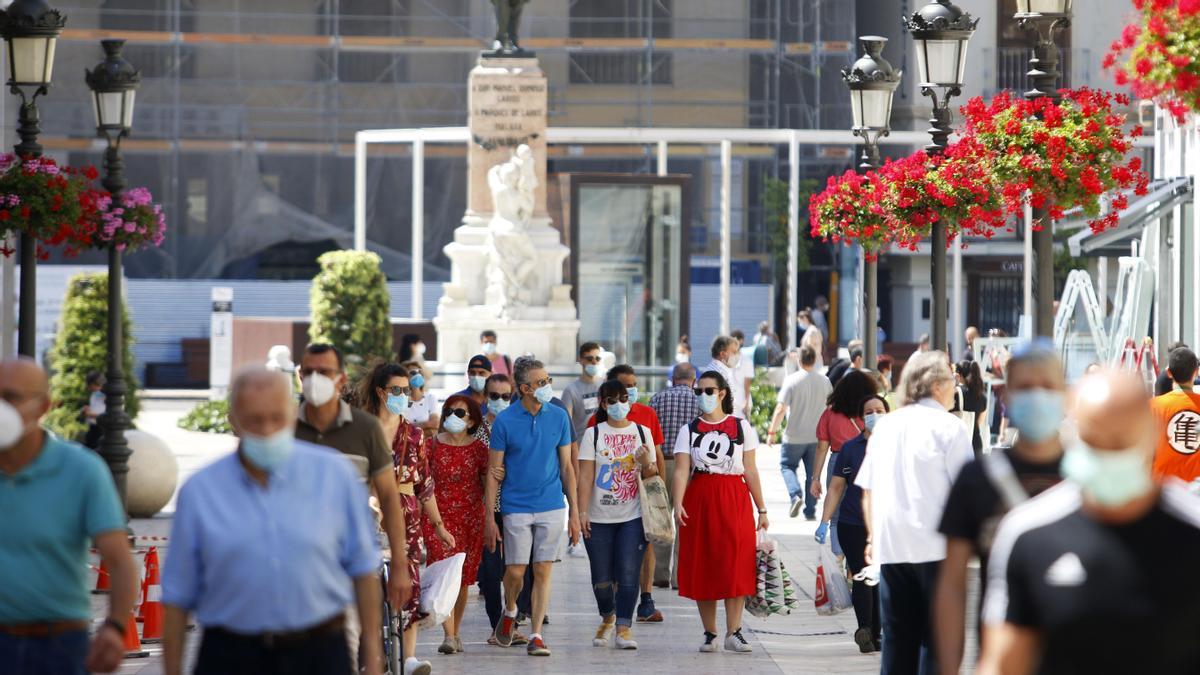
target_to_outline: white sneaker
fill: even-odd
[[[404,675],[430,675],[432,671],[432,666],[430,662],[418,660],[414,657],[409,657],[405,662],[403,667]]]
[[[630,626],[623,626],[617,629],[615,645],[617,649],[628,650],[634,650],[638,649],[638,643],[633,639]]]
[[[718,636],[714,633],[705,632],[704,635],[705,640],[698,650],[703,653],[714,653],[718,651],[718,645],[716,641]]]
[[[616,623],[603,622],[597,630],[593,639],[593,646],[598,647],[607,647],[609,638],[612,633]]]
[[[724,647],[725,651],[736,653],[750,653],[753,651],[751,645],[745,640],[740,629],[726,636]]]

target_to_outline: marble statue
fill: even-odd
[[[487,280],[486,303],[498,308],[501,317],[514,318],[520,308],[529,304],[536,284],[536,273],[537,250],[529,233],[534,207],[534,193],[537,185],[532,152],[528,146],[521,145],[513,158],[489,169],[487,176],[493,202],[493,215],[488,225],[487,249]]]
[[[520,47],[518,43],[518,32],[522,11],[529,0],[491,0],[495,10],[497,25],[497,31],[493,43],[493,55],[514,56],[531,56],[533,52],[528,52]]]

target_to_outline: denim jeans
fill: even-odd
[[[803,443],[799,444],[783,443],[780,461],[781,473],[789,495],[793,499],[802,495],[804,499],[804,517],[811,517],[815,516],[816,499],[807,488],[813,478],[813,466],[817,445],[816,443]],[[804,482],[800,481],[796,473],[802,463],[804,468]]]
[[[13,675],[88,675],[84,665],[89,643],[87,630],[66,632],[48,637],[19,637],[0,634],[0,672]]]
[[[641,568],[647,543],[641,517],[622,523],[591,523],[591,536],[584,539],[588,553],[593,587],[600,616],[605,617],[615,614],[617,625],[631,626],[640,591],[639,581]]]
[[[881,621],[883,632],[881,675],[937,675],[937,666],[933,643],[931,619],[931,601],[941,561],[922,563],[882,564],[880,591],[882,610]]]

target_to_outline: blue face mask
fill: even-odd
[[[393,415],[401,415],[409,408],[409,399],[407,395],[401,395],[397,396],[389,394],[386,400],[386,407]]]
[[[536,389],[534,393],[535,398],[542,404],[548,404],[554,397],[552,385],[547,384]]]
[[[638,387],[627,387],[626,389],[630,403],[637,402],[639,393]]]
[[[1112,507],[1124,505],[1150,491],[1153,487],[1148,456],[1140,447],[1117,451],[1098,451],[1081,443],[1066,452],[1062,461],[1061,470],[1064,477],[1080,485],[1089,496],[1102,506]]]
[[[711,413],[717,409],[718,403],[717,394],[701,394],[698,398],[698,404],[703,413],[707,414]]]
[[[872,413],[864,416],[863,419],[866,431],[872,432],[878,420],[882,417],[882,413]]]
[[[594,377],[598,374],[599,370],[599,366],[596,364],[590,363],[585,365],[583,369],[585,374],[589,377]]]
[[[606,411],[609,418],[618,421],[624,420],[628,415],[630,408],[630,403],[617,403],[606,406]]]
[[[1021,439],[1036,443],[1047,440],[1056,434],[1064,418],[1064,394],[1060,392],[1037,388],[1028,390],[1009,392],[1007,399],[1007,410],[1010,421],[1019,431]]]
[[[469,376],[469,385],[470,389],[476,392],[482,392],[485,388],[487,377],[483,376]]]
[[[459,433],[466,429],[467,425],[466,420],[455,415],[451,414],[444,421],[443,425],[446,431],[453,433]]]
[[[410,377],[410,383],[411,387],[419,389],[423,387],[425,383],[424,377],[421,374],[417,374]]]
[[[240,447],[243,457],[251,464],[260,469],[269,473],[274,471],[284,464],[294,451],[294,431],[288,426],[269,436],[259,436],[246,433],[242,434]]]
[[[509,407],[510,402],[502,399],[497,399],[495,400],[489,400],[487,407],[489,411],[492,415],[498,415]]]

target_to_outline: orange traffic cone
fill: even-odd
[[[142,658],[150,656],[150,652],[142,649],[139,637],[137,625],[133,611],[131,610],[128,617],[125,628],[124,642],[125,652],[125,658]]]
[[[144,567],[143,571],[140,577],[140,586],[141,594],[139,603],[137,604],[136,621],[141,624],[144,620],[144,610],[147,601],[148,585],[148,570]],[[143,557],[147,567],[149,562],[149,552]]]
[[[95,587],[92,594],[99,594],[108,593],[110,590],[110,586],[109,573],[102,559],[100,566]]]
[[[143,630],[141,639],[143,643],[161,643],[164,610],[161,601],[162,592],[160,582],[159,562],[156,548],[152,547],[147,554],[145,567],[146,573],[143,602],[141,608],[141,613],[143,620]]]

